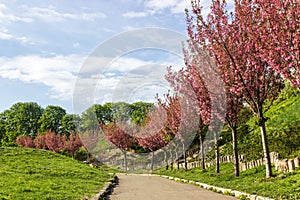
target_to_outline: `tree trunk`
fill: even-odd
[[[234,164],[234,176],[238,177],[239,175],[239,158],[238,154],[237,141],[237,129],[235,125],[233,128],[232,126],[232,138],[233,148]]]
[[[260,110],[259,117],[259,125],[261,133],[262,141],[264,156],[266,172],[266,177],[267,179],[271,177],[272,176],[272,172],[270,156],[269,150],[267,137],[265,124],[265,120],[263,115],[262,110]]]
[[[154,151],[152,151],[151,165],[150,169],[151,173],[153,172],[154,160]]]
[[[164,150],[164,159],[166,166],[166,170],[170,169],[169,168],[167,157],[167,152],[168,151]]]
[[[178,170],[180,166],[179,163],[179,159],[177,146],[175,150],[176,160],[177,168]]]
[[[217,174],[220,173],[220,162],[219,147],[218,142],[217,140],[215,145],[216,149],[215,151],[216,157],[216,172]]]
[[[174,160],[172,150],[169,150],[171,161],[170,167],[172,171],[173,170]]]
[[[124,155],[124,171],[127,172],[127,153],[124,149],[123,153]]]
[[[202,169],[205,170],[205,162],[204,147],[204,141],[203,137],[201,133],[199,133],[200,147],[200,151],[201,165]]]
[[[183,141],[182,145],[183,149],[183,153],[184,165],[185,170],[187,170],[187,163],[186,156],[185,145]]]

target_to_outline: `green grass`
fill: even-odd
[[[87,165],[68,157],[48,151],[35,149],[17,148],[0,148],[0,199],[83,199],[87,197],[91,197],[98,193],[105,184],[112,176],[108,173],[113,171],[106,167],[93,168]]]
[[[217,186],[236,190],[245,192],[251,194],[269,197],[277,199],[300,199],[300,171],[299,167],[294,173],[281,174],[277,173],[276,176],[268,180],[265,179],[265,170],[264,166],[248,170],[241,173],[240,177],[236,178],[233,174],[233,163],[223,163],[220,168],[221,174],[214,174],[214,166],[208,168],[206,172],[199,168],[195,168],[187,171],[181,170],[176,170],[170,171],[162,170],[155,172],[158,174],[172,176],[176,177],[200,182]]]

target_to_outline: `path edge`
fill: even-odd
[[[101,189],[99,193],[98,193],[94,196],[90,199],[95,200],[103,200],[107,199],[106,197],[112,193],[113,189],[118,183],[118,176],[116,174],[112,174],[114,175],[107,181],[109,182],[106,182],[105,186]]]

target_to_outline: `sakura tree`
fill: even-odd
[[[205,94],[208,94],[204,83],[194,66],[187,63],[187,67],[182,69],[177,72],[172,72],[172,68],[168,68],[168,73],[165,78],[170,82],[171,86],[178,92],[184,93],[186,95],[192,96],[197,95],[196,99],[193,100],[198,103],[198,108],[197,112],[200,113],[198,132],[199,136],[200,144],[201,159],[202,163],[202,168],[205,169],[204,157],[204,150],[203,143],[205,135],[202,132],[202,128],[204,127],[205,123],[209,124],[210,113],[210,109],[202,109],[206,106],[209,106],[210,102],[209,96],[206,100],[205,98]],[[173,101],[173,113],[180,113],[179,106],[174,104],[175,102]],[[185,169],[187,168],[186,157],[184,152]],[[178,123],[180,119],[172,118],[171,117],[172,121],[178,121]],[[178,136],[182,139],[184,137]],[[168,101],[171,101],[170,97]],[[178,100],[176,103],[179,104]]]
[[[117,123],[112,122],[103,126],[103,132],[106,138],[110,143],[119,148],[122,152],[124,156],[124,171],[127,171],[127,151],[133,146],[136,141],[136,140],[134,137],[121,127],[119,127]]]
[[[172,137],[168,132],[164,131],[165,130],[166,120],[166,115],[165,110],[161,107],[155,107],[157,108],[148,113],[146,117],[145,123],[146,124],[141,127],[138,135],[137,140],[140,146],[149,151],[152,153],[151,165],[150,169],[152,173],[153,170],[154,162],[154,152],[161,149],[167,145],[170,141]]]
[[[299,1],[295,0],[257,0],[253,1],[243,1],[238,4],[240,11],[243,15],[252,14],[256,19],[255,23],[251,24],[258,34],[254,34],[254,32],[249,32],[249,38],[255,41],[256,45],[261,57],[269,64],[272,69],[279,73],[285,78],[290,80],[292,84],[300,90],[300,22],[300,10]]]
[[[244,13],[244,7],[250,5],[242,1],[235,1],[235,9],[231,19],[226,9],[226,1],[216,0],[212,1],[211,9],[206,20],[203,16],[199,0],[192,0],[192,16],[187,12],[188,33],[191,40],[209,51],[216,61],[218,65],[218,69],[225,83],[230,86],[229,92],[237,96],[242,95],[243,99],[249,106],[258,119],[258,124],[260,128],[266,166],[266,178],[272,177],[271,165],[265,123],[266,120],[264,116],[265,109],[264,104],[267,99],[274,98],[278,93],[282,87],[282,79],[279,74],[272,70],[266,60],[261,57],[258,46],[255,41],[250,38],[250,35],[257,34],[256,24],[258,24],[260,19],[256,16],[248,12]]]

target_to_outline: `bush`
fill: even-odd
[[[35,145],[31,137],[29,136],[19,136],[16,140],[16,144],[20,146],[20,147],[31,148],[35,148]]]
[[[85,161],[87,159],[88,155],[88,154],[84,148],[82,147],[80,147],[74,154],[74,159],[81,161]]]

